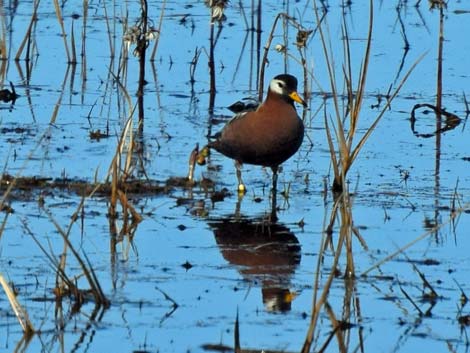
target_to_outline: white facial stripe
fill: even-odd
[[[284,81],[276,79],[273,79],[270,83],[270,90],[275,93],[282,95],[284,91],[285,84]]]

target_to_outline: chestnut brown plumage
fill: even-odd
[[[293,75],[282,74],[275,77],[270,83],[266,100],[254,111],[238,114],[230,121],[226,125],[219,133],[214,136],[215,139],[199,152],[202,157],[197,159],[199,163],[203,162],[205,156],[208,152],[208,148],[214,149],[226,156],[235,160],[237,169],[238,187],[239,192],[245,192],[245,187],[242,181],[240,168],[243,163],[265,166],[271,168],[273,172],[273,200],[275,197],[278,167],[295,153],[301,146],[304,135],[304,126],[302,121],[298,116],[293,102],[297,102],[306,107],[305,101],[297,94],[297,80]]]

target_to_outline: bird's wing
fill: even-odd
[[[242,112],[237,114],[230,120],[229,119],[228,123],[225,125],[228,126],[232,124],[236,121],[242,119],[246,116],[248,112],[244,111],[246,112]]]
[[[212,138],[218,139],[228,127],[237,121],[238,121],[245,118],[248,112],[242,112],[233,116],[225,125],[221,130],[213,135]]]

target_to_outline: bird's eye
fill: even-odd
[[[282,82],[278,82],[278,86],[281,88],[285,87],[284,86],[284,83]]]

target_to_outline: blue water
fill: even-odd
[[[56,259],[65,247],[54,222],[66,230],[81,198],[68,190],[46,190],[41,194],[52,217],[38,206],[38,193],[14,192],[10,202],[16,213],[10,215],[0,239],[0,273],[18,289],[18,298],[41,333],[32,337],[25,351],[101,351],[200,352],[207,343],[233,347],[235,317],[239,315],[241,348],[300,352],[310,323],[315,272],[319,272],[320,294],[331,271],[334,251],[327,247],[318,268],[318,259],[333,205],[332,195],[323,191],[333,180],[325,131],[323,98],[331,89],[318,30],[307,44],[307,65],[316,78],[308,83],[313,93],[306,116],[307,138],[298,153],[284,165],[279,178],[279,191],[289,188],[289,199],[278,196],[280,226],[298,241],[299,250],[256,254],[274,239],[262,236],[256,244],[261,219],[269,210],[270,170],[245,165],[243,178],[249,190],[239,206],[242,219],[255,224],[244,244],[234,244],[237,238],[216,238],[212,222],[235,222],[237,200],[234,162],[214,152],[208,167],[198,167],[195,178],[211,177],[217,190],[228,189],[229,196],[214,205],[203,188],[173,188],[170,194],[131,196],[130,201],[143,217],[131,242],[126,238],[114,248],[111,243],[107,198],[100,195],[85,200],[85,216],[73,225],[70,238],[75,247],[89,258],[111,307],[94,317],[92,301],[72,315],[70,301],[63,301],[64,329],[57,329],[54,298],[55,272],[26,229],[26,225]],[[354,225],[367,245],[367,249],[353,236],[354,266],[358,275],[428,231],[427,223],[443,226],[386,263],[351,282],[335,277],[328,297],[331,313],[323,307],[315,332],[314,352],[320,349],[332,331],[332,316],[354,325],[349,330],[341,331],[343,343],[335,335],[326,351],[339,351],[342,343],[347,351],[398,352],[465,350],[465,327],[461,328],[456,318],[466,314],[466,307],[460,310],[460,287],[468,296],[468,215],[464,211],[449,223],[451,201],[467,210],[469,186],[464,96],[467,92],[468,18],[466,3],[449,3],[445,15],[443,69],[443,106],[464,119],[458,127],[441,135],[440,147],[434,138],[418,138],[411,132],[409,117],[414,104],[435,102],[439,12],[429,10],[426,3],[401,7],[400,14],[410,47],[406,55],[396,9],[399,1],[375,2],[371,58],[357,141],[378,114],[377,94],[386,94],[391,84],[395,88],[408,69],[425,54],[365,145],[348,176]],[[40,4],[32,43],[38,55],[34,57],[30,80],[26,81],[26,61],[19,61],[20,72],[13,59],[30,22],[32,2],[22,1],[14,12],[4,5],[9,54],[3,79],[5,89],[12,80],[20,97],[13,106],[0,102],[0,162],[10,175],[104,181],[130,109],[109,71],[117,72],[122,44],[122,20],[127,12],[132,25],[140,13],[137,3],[106,5],[117,54],[112,61],[103,2],[90,2],[86,44],[86,81],[82,81],[84,59],[79,57],[75,73],[70,71],[52,2]],[[209,125],[209,85],[208,58],[210,25],[208,9],[200,2],[167,1],[155,65],[147,64],[142,162],[147,176],[162,183],[172,176],[186,177],[188,156],[196,143],[205,144],[207,134],[221,128],[223,124]],[[226,11],[227,18],[215,48],[216,92],[214,119],[230,119],[229,105],[247,96],[256,96],[256,36],[246,30],[239,2],[232,1]],[[352,71],[357,79],[368,29],[368,3],[354,3],[345,9],[351,43]],[[275,14],[286,10],[308,28],[317,28],[312,4],[263,1],[261,47],[265,45]],[[327,17],[338,87],[342,93],[343,49],[340,2],[330,2]],[[23,334],[5,296],[0,294],[0,352],[14,351]],[[278,312],[271,310],[265,293],[276,286],[297,293],[288,310]],[[138,60],[130,54],[127,75],[120,78],[135,105],[138,76]],[[69,46],[73,14],[82,14],[82,2],[67,1],[62,8]],[[285,69],[284,56],[271,49],[264,83]],[[424,315],[432,303],[422,300],[423,282],[413,264],[440,295],[430,313]],[[88,288],[78,265],[69,252],[67,272],[83,288]],[[434,115],[418,114],[418,132],[429,133],[435,130]],[[195,73],[194,90],[191,94],[189,70],[196,49],[201,51]],[[162,1],[149,2],[149,15],[157,27]],[[82,17],[73,22],[77,52],[81,50]],[[298,58],[293,27],[288,28],[288,53]],[[286,64],[289,72],[301,79],[303,69],[291,57]],[[90,131],[108,129],[111,137],[96,141],[89,138]],[[326,102],[326,117],[335,119],[330,98]],[[347,257],[343,251],[337,269],[343,274]],[[332,240],[336,247],[340,224],[336,220]],[[272,46],[283,42],[282,31],[278,28]],[[243,248],[248,251],[248,258],[230,257],[229,253],[241,256]],[[247,1],[243,8],[250,22],[251,8]],[[54,124],[50,124],[56,104],[58,109]],[[436,262],[427,266],[425,258]]]

